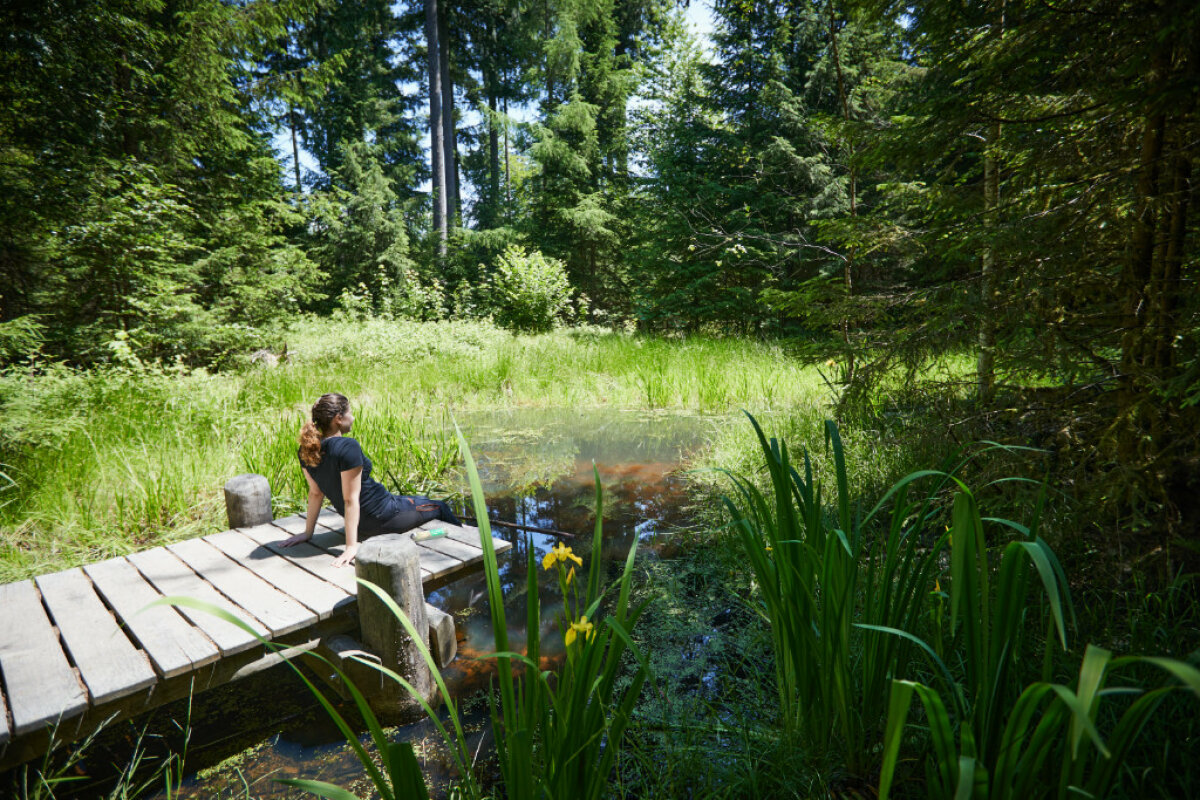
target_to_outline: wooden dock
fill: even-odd
[[[358,632],[354,567],[333,568],[332,561],[344,548],[341,516],[324,509],[312,541],[283,549],[278,543],[305,528],[302,514],[249,528],[234,529],[0,587],[0,773],[47,751],[52,729],[57,743],[86,735],[110,718],[125,719],[179,698],[276,665],[285,657],[314,648],[323,636]],[[421,527],[447,529],[448,536],[418,543],[422,576],[426,593],[482,566],[483,555],[477,529],[434,521]],[[247,632],[210,614],[187,608],[146,607],[164,595],[200,599],[233,613],[268,640],[287,647],[283,654],[272,652]],[[511,549],[511,543],[493,538],[497,553]]]

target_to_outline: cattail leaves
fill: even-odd
[[[1106,688],[1115,668],[1140,661],[1161,667],[1200,697],[1200,671],[1171,659],[1113,659],[1108,651],[1090,644],[1085,650],[1073,687],[1043,679],[1023,686],[1019,664],[1044,632],[1044,675],[1051,674],[1054,641],[1066,654],[1074,612],[1065,573],[1053,550],[1036,533],[1047,493],[1043,486],[1029,527],[1009,520],[980,517],[976,497],[961,485],[954,499],[950,531],[951,639],[961,664],[962,680],[956,680],[941,658],[909,631],[875,629],[890,636],[919,643],[934,669],[941,690],[905,679],[892,682],[880,777],[880,800],[889,798],[913,694],[920,698],[932,756],[926,782],[929,797],[951,799],[980,797],[1023,800],[1035,797],[1100,797],[1110,790],[1133,741],[1171,686],[1143,694],[1126,709],[1106,741],[1097,724],[1103,703],[1118,694],[1141,693],[1137,688]],[[1020,539],[989,550],[984,534],[984,521],[1018,532]],[[1044,602],[1032,602],[1029,593],[1034,576]],[[998,567],[989,554],[1000,549]],[[955,713],[948,713],[946,697]]]
[[[1115,782],[1122,758],[1165,695],[1183,685],[1200,697],[1200,670],[1170,659],[1113,659],[1108,651],[1089,645],[1071,685],[1051,681],[1056,660],[1068,652],[1074,611],[1064,569],[1038,530],[1048,494],[1044,484],[1028,524],[981,515],[978,498],[957,475],[965,460],[948,472],[925,470],[904,477],[864,516],[856,517],[840,437],[833,422],[825,423],[825,441],[832,458],[837,494],[828,510],[809,455],[803,453],[803,473],[792,466],[786,444],[765,434],[752,417],[770,483],[765,491],[747,477],[729,475],[735,491],[725,501],[735,535],[753,572],[763,609],[770,622],[781,722],[786,732],[798,734],[808,756],[834,755],[859,775],[880,763],[880,797],[886,800],[893,790],[913,699],[919,697],[929,754],[925,785],[930,797],[947,800],[1103,796]],[[1149,691],[1109,685],[1116,670],[1133,663],[1153,664],[1179,683]],[[1106,738],[1099,723],[1122,709],[1100,713],[1114,697],[1137,693]],[[1026,683],[1024,662],[1041,649],[1043,680]],[[954,491],[943,533],[938,500],[946,488]],[[1003,531],[1011,540],[989,546],[989,531]],[[913,491],[925,479],[933,485],[927,493]],[[931,676],[932,686],[917,679],[919,671]]]
[[[1167,693],[1181,689],[1177,684],[1142,693],[1138,689],[1106,687],[1117,668],[1136,663],[1157,665],[1200,698],[1200,671],[1182,662],[1160,658],[1113,659],[1108,651],[1090,644],[1085,652],[1074,687],[1039,681],[1026,686],[1009,710],[1001,728],[996,755],[990,759],[976,747],[969,725],[960,725],[957,744],[952,721],[937,690],[912,681],[894,681],[890,701],[879,796],[885,800],[891,795],[904,726],[914,693],[921,699],[932,750],[927,786],[931,798],[987,797],[996,800],[1026,800],[1039,797],[1067,798],[1104,796],[1110,791],[1134,740]],[[1132,692],[1141,695],[1121,714],[1106,741],[1096,723],[1105,700]]]
[[[834,463],[836,502],[834,516],[827,515],[822,487],[808,452],[802,452],[803,473],[793,467],[786,443],[766,436],[754,418],[750,417],[761,447],[770,482],[768,495],[748,478],[730,475],[736,493],[724,499],[736,536],[755,575],[771,630],[781,721],[786,731],[797,734],[814,755],[830,752],[844,758],[851,771],[864,775],[877,757],[871,750],[884,724],[888,683],[892,676],[905,673],[916,652],[911,641],[868,633],[869,627],[914,629],[924,610],[942,537],[927,530],[931,518],[926,507],[909,502],[908,478],[886,495],[896,503],[889,525],[876,524],[881,505],[856,523],[841,437],[833,421],[825,424],[825,439]]]

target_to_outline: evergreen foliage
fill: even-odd
[[[713,32],[698,38],[673,0],[501,0],[386,3],[381,0],[64,0],[43,4],[10,1],[0,12],[0,362],[132,363],[227,367],[253,349],[276,345],[296,311],[429,318],[499,314],[488,289],[512,246],[563,263],[568,286],[553,294],[587,296],[590,321],[676,335],[697,333],[796,337],[838,367],[829,380],[841,401],[873,411],[883,389],[894,406],[952,394],[985,426],[1015,408],[1022,436],[1056,446],[1098,498],[1162,518],[1184,531],[1200,490],[1195,468],[1200,420],[1200,307],[1196,293],[1195,160],[1200,9],[1186,0],[1089,0],[903,4],[882,0],[712,0]],[[975,374],[948,388],[925,369],[933,358],[972,358]],[[427,166],[423,138],[443,142]]]

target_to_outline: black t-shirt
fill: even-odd
[[[340,514],[345,514],[341,477],[343,471],[362,467],[360,498],[360,527],[368,531],[393,517],[403,509],[400,498],[393,495],[379,482],[371,478],[372,464],[356,440],[345,436],[335,436],[323,440],[321,445],[322,459],[315,468],[300,463]]]

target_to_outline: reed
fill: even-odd
[[[645,604],[630,609],[629,599],[636,543],[630,548],[619,583],[615,608],[611,614],[602,614],[604,595],[601,564],[603,493],[599,473],[595,473],[596,517],[585,590],[579,593],[583,577],[575,578],[575,566],[582,568],[582,559],[562,544],[546,555],[542,567],[556,570],[564,602],[562,622],[567,658],[556,672],[542,671],[537,570],[531,549],[527,566],[527,643],[524,655],[508,650],[503,598],[481,482],[470,449],[459,433],[459,444],[464,456],[485,555],[488,596],[497,652],[489,657],[497,661],[499,699],[490,696],[493,731],[507,798],[567,797],[593,799],[607,795],[624,736],[649,668],[629,636]],[[625,652],[632,654],[635,664],[630,685],[622,692],[617,689]],[[519,674],[513,670],[514,662],[522,668]]]
[[[1059,799],[1108,796],[1131,748],[1164,698],[1182,686],[1200,696],[1200,670],[1169,658],[1113,657],[1110,651],[1088,644],[1072,686],[1052,681],[1057,656],[1069,652],[1068,631],[1075,617],[1066,576],[1051,547],[1037,534],[1047,495],[1044,484],[1028,525],[980,515],[977,498],[959,482],[950,525],[949,614],[941,619],[947,627],[932,646],[896,626],[862,626],[885,636],[917,643],[932,666],[935,687],[913,680],[894,680],[890,694],[880,787],[881,800],[892,793],[902,736],[914,694],[922,700],[932,750],[926,764],[926,788],[931,798]],[[1107,686],[1119,671],[1135,664],[1153,664],[1181,682],[1144,692],[1134,685]],[[989,547],[984,525],[1015,533],[1016,539],[1002,546]],[[1034,661],[1040,647],[1042,679],[1029,682],[1024,664]],[[1116,720],[1105,740],[1097,725],[1101,713]],[[1032,585],[1039,587],[1042,602],[1030,599]],[[1114,699],[1132,694],[1137,698],[1123,705]]]
[[[1067,579],[1052,550],[1036,533],[1046,494],[1043,490],[1029,526],[981,516],[974,496],[962,486],[954,498],[950,568],[951,592],[946,649],[932,646],[901,630],[878,625],[874,631],[918,644],[938,676],[934,687],[918,681],[898,680],[892,682],[880,782],[880,798],[888,800],[895,780],[903,734],[914,694],[922,700],[932,753],[925,781],[930,798],[990,797],[1002,799],[1104,797],[1112,790],[1138,737],[1166,697],[1182,687],[1200,697],[1200,671],[1183,662],[1164,658],[1128,657],[1114,659],[1108,650],[1088,644],[1072,684],[1052,682],[1057,641],[1062,653],[1068,652],[1068,622],[1073,616]],[[1145,691],[1134,684],[1108,685],[1122,670],[1139,665],[1155,666],[1179,682]],[[989,548],[984,534],[985,522],[1012,530],[1020,537],[1001,547]],[[1041,680],[1027,681],[1021,666],[1038,648],[1041,635]],[[1045,602],[1030,601],[1030,585],[1039,583]],[[1115,720],[1106,735],[1100,732],[1100,718]]]
[[[797,734],[811,757],[837,756],[853,774],[864,775],[876,765],[873,745],[881,738],[886,711],[885,699],[890,678],[908,673],[916,652],[909,641],[868,636],[862,624],[916,631],[926,610],[945,537],[931,530],[935,514],[928,496],[910,502],[909,489],[915,481],[943,473],[917,472],[900,481],[865,517],[858,510],[848,482],[844,449],[836,424],[826,421],[825,434],[835,472],[836,504],[829,514],[822,481],[814,475],[812,459],[803,452],[803,473],[793,466],[786,443],[766,436],[751,415],[770,481],[765,493],[750,479],[730,474],[737,494],[725,500],[734,531],[755,575],[764,614],[770,623],[781,721],[786,735]],[[878,524],[889,501],[893,505],[889,522]]]

